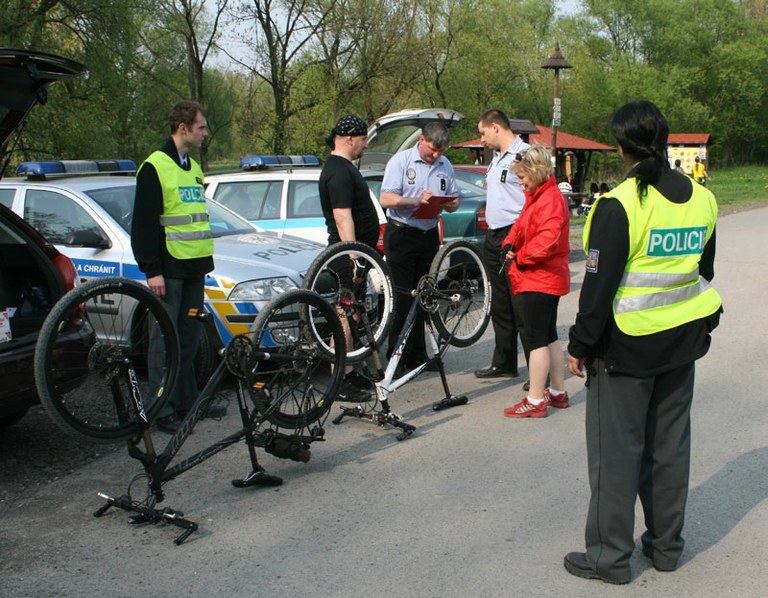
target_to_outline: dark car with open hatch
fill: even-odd
[[[13,197],[0,194],[0,429],[16,422],[38,401],[33,374],[33,362],[36,340],[45,317],[54,303],[76,284],[77,276],[73,263],[31,226],[9,209]],[[46,102],[48,86],[57,81],[72,79],[85,73],[85,68],[80,64],[57,56],[29,51],[0,48],[0,165],[6,165],[9,139],[21,128],[34,105]],[[64,385],[76,386],[77,380],[61,380]],[[82,329],[73,331],[73,338],[88,331]]]

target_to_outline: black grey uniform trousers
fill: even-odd
[[[182,417],[190,410],[197,398],[198,392],[194,363],[202,331],[202,322],[187,315],[190,309],[202,309],[204,296],[204,275],[192,278],[182,279],[165,278],[166,294],[162,300],[175,323],[178,336],[180,352],[179,368],[175,388],[159,416],[164,417],[174,414]],[[159,327],[155,324],[150,332],[150,389],[158,389],[162,372],[163,355],[156,355],[153,347],[162,347],[162,343],[158,342]]]
[[[513,310],[511,289],[506,267],[499,273],[504,262],[500,255],[503,241],[511,227],[504,227],[500,229],[487,231],[483,247],[483,258],[490,280],[492,296],[491,309],[491,320],[494,331],[495,343],[491,365],[506,371],[517,373],[518,369],[518,357],[517,353],[518,333]]]
[[[387,354],[389,358],[395,349],[398,337],[405,324],[413,299],[410,293],[416,287],[421,277],[429,272],[431,263],[439,248],[439,233],[437,227],[426,232],[410,227],[389,222],[386,227],[384,237],[384,247],[395,290],[395,309],[393,322],[389,335],[389,346]],[[402,358],[405,365],[412,367],[419,365],[426,359],[427,355],[424,329],[425,323],[423,309],[417,309],[413,329],[406,343]]]
[[[630,577],[629,560],[635,547],[633,535],[636,498],[641,497],[646,529],[641,538],[642,544],[652,554],[655,567],[671,570],[676,567],[684,546],[682,533],[688,490],[690,459],[690,411],[693,393],[695,367],[693,362],[655,376],[641,378],[607,374],[604,361],[597,359],[589,368],[586,415],[587,454],[591,494],[585,534],[587,560],[598,573],[617,581],[628,581]]]

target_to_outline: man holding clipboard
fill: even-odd
[[[386,167],[381,189],[380,200],[382,207],[387,209],[388,222],[384,237],[384,250],[391,271],[396,293],[395,314],[390,334],[388,356],[394,351],[397,339],[406,319],[412,300],[410,291],[416,287],[420,278],[427,273],[439,246],[438,218],[442,210],[453,212],[459,207],[458,191],[451,162],[443,155],[449,144],[448,129],[441,122],[432,122],[424,127],[416,147],[400,152],[391,158]],[[413,331],[408,340],[400,363],[408,370],[423,363],[427,357],[425,344],[423,315],[419,309]]]

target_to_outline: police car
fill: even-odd
[[[276,156],[254,155],[244,157],[240,162],[241,171],[232,173],[206,175],[206,196],[222,204],[257,226],[281,235],[288,234],[326,244],[328,239],[327,229],[320,202],[318,185],[321,171],[319,158],[312,156]],[[371,193],[371,200],[376,209],[382,234],[386,218],[376,197]]]
[[[30,223],[74,263],[78,276],[83,280],[109,276],[121,276],[146,282],[136,263],[130,246],[130,230],[135,192],[135,164],[130,161],[98,161],[29,162],[19,165],[16,177],[0,179],[0,201]],[[261,307],[274,297],[289,289],[300,287],[304,273],[323,246],[313,242],[261,230],[214,201],[209,201],[210,222],[214,237],[214,271],[207,276],[205,283],[205,305],[213,320],[204,336],[198,358],[198,381],[206,380],[216,362],[216,351],[234,335],[246,332]]]
[[[206,196],[219,202],[258,226],[280,234],[291,234],[327,244],[327,230],[320,203],[318,185],[321,170],[320,161],[316,156],[284,156],[254,155],[244,157],[240,163],[241,172],[206,175]],[[423,125],[439,120],[451,128],[465,117],[456,111],[438,108],[434,109],[408,109],[386,115],[376,120],[368,129],[368,148],[359,161],[359,170],[383,170],[390,156],[417,144]],[[383,250],[383,234],[386,217],[375,194],[372,190],[371,199],[377,212],[380,226],[379,249]]]

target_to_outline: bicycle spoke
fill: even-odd
[[[35,358],[35,375],[42,404],[60,426],[75,437],[103,441],[112,441],[124,439],[135,433],[141,425],[139,411],[150,418],[157,413],[167,399],[174,383],[178,357],[178,347],[173,325],[162,303],[147,288],[132,281],[111,278],[89,282],[69,293],[51,311],[41,331]],[[134,385],[144,402],[138,407],[133,405]]]

